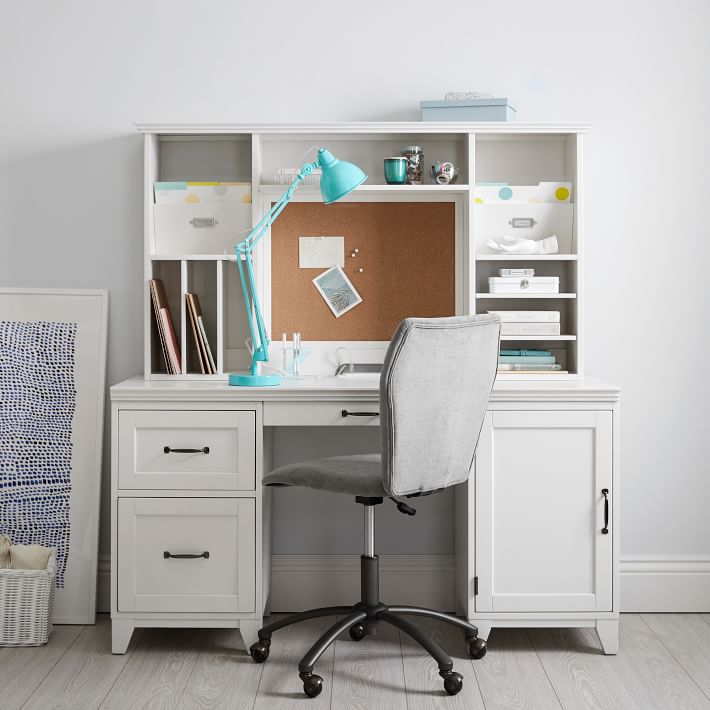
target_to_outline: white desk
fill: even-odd
[[[378,376],[351,375],[287,382],[276,388],[233,388],[222,382],[128,380],[112,387],[112,573],[111,596],[114,653],[124,653],[135,626],[240,627],[247,647],[254,641],[268,604],[270,569],[270,494],[259,483],[270,464],[269,427],[284,426],[378,426],[378,417],[343,417],[342,411],[378,411]],[[496,383],[479,443],[474,477],[455,497],[457,611],[477,625],[484,638],[493,626],[596,626],[605,653],[615,653],[618,641],[619,479],[619,389],[598,381],[507,381]],[[198,555],[186,559],[163,556],[167,553]],[[610,509],[606,526],[604,489]],[[173,448],[198,450],[194,453],[174,452]]]

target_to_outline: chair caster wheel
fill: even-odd
[[[256,663],[262,663],[266,661],[269,656],[269,644],[263,641],[259,641],[251,645],[249,652],[252,658]]]
[[[460,692],[463,686],[463,676],[456,672],[449,672],[451,673],[444,678],[444,686],[445,690],[448,695],[455,695]]]
[[[363,624],[357,623],[350,627],[349,634],[352,640],[356,641],[360,641],[365,637],[367,633]]]
[[[471,657],[475,659],[479,659],[483,658],[486,654],[487,650],[487,644],[485,640],[480,638],[475,638],[475,639],[468,641],[468,652]]]
[[[302,678],[303,682],[303,688],[304,692],[308,697],[313,698],[317,697],[321,693],[323,686],[323,679],[319,675],[313,674],[308,674],[308,677]]]

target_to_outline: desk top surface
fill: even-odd
[[[164,380],[146,380],[141,377],[134,377],[111,386],[111,398],[115,401],[139,401],[144,400],[265,402],[363,400],[376,400],[379,395],[379,374],[358,374],[341,376],[307,377],[296,380],[285,380],[281,385],[274,387],[231,387],[224,381]],[[614,402],[620,399],[620,388],[595,379],[586,378],[582,380],[553,381],[549,380],[523,381],[501,380],[496,381],[490,401],[597,401]]]

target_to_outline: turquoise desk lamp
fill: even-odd
[[[261,363],[268,362],[269,337],[266,331],[257,295],[253,270],[252,253],[255,247],[291,200],[296,189],[314,169],[321,168],[320,189],[324,203],[328,204],[339,200],[365,181],[368,176],[354,164],[336,159],[331,152],[319,147],[317,161],[303,165],[292,184],[253,229],[245,239],[236,245],[235,249],[244,299],[247,311],[252,347],[252,360],[249,374],[233,373],[229,375],[229,384],[235,386],[275,386],[280,384],[282,378],[277,374],[264,374],[260,372]]]

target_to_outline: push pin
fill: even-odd
[[[359,250],[360,249],[356,248],[352,251],[351,256],[351,257],[355,257],[359,254]]]

